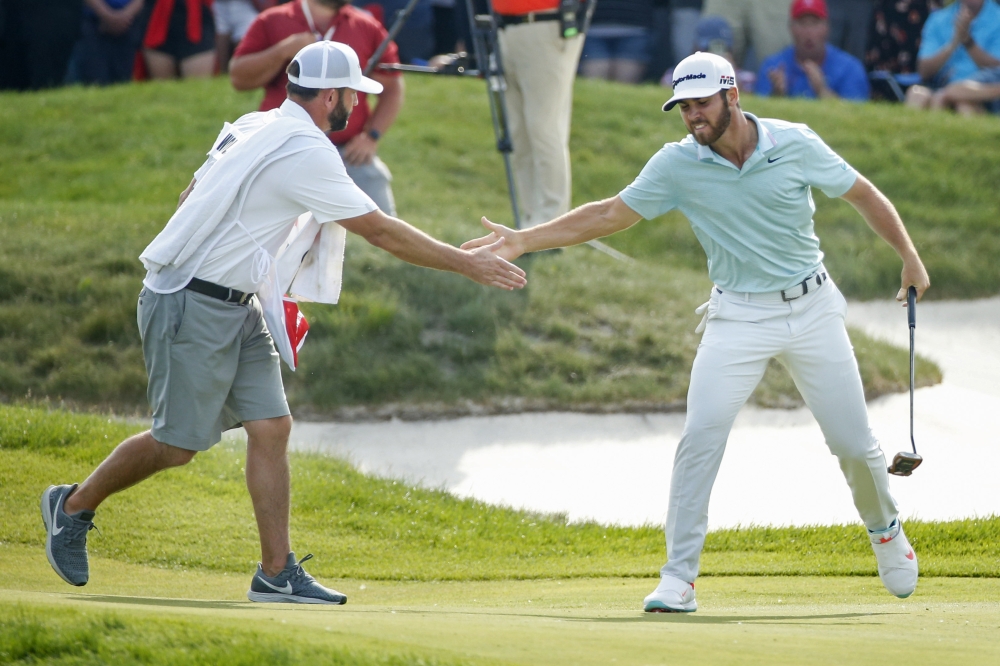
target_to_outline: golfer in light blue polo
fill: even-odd
[[[885,457],[870,430],[861,379],[845,326],[846,302],[826,270],[813,222],[813,188],[848,201],[903,260],[899,301],[913,285],[920,297],[929,286],[929,278],[893,204],[804,125],[756,117],[742,110],[732,65],[720,56],[698,52],[682,61],[674,71],[674,96],[662,107],[665,112],[677,105],[690,134],[681,141],[664,145],[649,161],[635,180],[616,197],[582,206],[546,224],[518,231],[482,219],[490,235],[466,243],[463,248],[479,247],[505,237],[498,254],[510,260],[523,253],[576,244],[606,236],[677,208],[686,215],[707,255],[709,276],[715,282],[709,301],[700,308],[702,339],[691,372],[685,427],[674,460],[665,530],[668,559],[656,589],[644,599],[644,610],[651,612],[689,612],[697,610],[694,586],[707,527],[709,499],[734,420],[763,375],[770,358],[782,361],[821,427],[831,453],[837,457],[874,548],[882,583],[894,596],[907,597],[915,590],[918,574],[917,559],[903,531],[889,487]],[[761,483],[781,484],[781,472]],[[789,496],[790,503],[804,498]]]

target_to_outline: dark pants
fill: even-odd
[[[65,79],[68,64],[75,43],[80,33],[82,12],[82,0],[1,0],[3,4],[4,23],[3,33],[0,37],[0,89],[34,90],[62,85]]]
[[[81,83],[105,85],[126,82],[132,79],[135,57],[143,36],[143,26],[141,21],[137,19],[126,33],[119,35],[109,35],[99,32],[99,22],[96,16],[88,14],[84,16],[81,38],[77,46],[76,55],[77,72]]]

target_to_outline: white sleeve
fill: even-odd
[[[347,173],[340,155],[336,150],[316,149],[304,151],[301,158],[287,173],[284,186],[286,195],[312,212],[317,221],[323,223],[356,217],[377,210],[377,206],[372,199],[357,186]]]

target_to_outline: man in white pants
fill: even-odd
[[[720,56],[698,52],[682,61],[674,71],[674,95],[663,107],[666,112],[677,104],[690,134],[680,142],[667,144],[650,160],[635,181],[614,198],[586,204],[550,222],[528,230],[515,231],[482,219],[491,234],[463,245],[467,250],[506,238],[499,255],[510,259],[528,252],[581,243],[629,228],[641,218],[652,219],[676,207],[686,215],[708,256],[709,275],[715,283],[709,302],[700,308],[704,335],[694,362],[688,396],[686,425],[675,457],[665,532],[668,558],[658,588],[645,599],[645,611],[686,612],[697,610],[694,588],[706,532],[710,494],[735,417],[763,375],[770,357],[782,360],[821,427],[831,452],[837,456],[873,545],[882,582],[896,597],[910,596],[917,583],[917,560],[898,522],[896,505],[889,491],[885,458],[869,428],[861,380],[844,323],[847,304],[824,268],[818,238],[814,235],[811,186],[850,202],[878,235],[893,247],[904,262],[897,300],[904,300],[908,286],[916,287],[919,298],[929,286],[929,278],[894,206],[866,179],[855,171],[805,125],[758,118],[741,110],[732,66]]]

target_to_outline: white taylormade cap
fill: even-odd
[[[289,81],[304,88],[316,89],[349,88],[359,92],[378,94],[382,92],[383,86],[375,80],[363,76],[357,55],[352,48],[342,43],[329,41],[320,41],[304,47],[292,59],[299,64],[299,76],[288,75]]]
[[[735,72],[730,62],[721,56],[709,53],[697,52],[681,61],[673,71],[673,96],[663,105],[663,111],[670,111],[678,101],[689,99],[697,99],[710,97],[721,90],[736,87]]]

